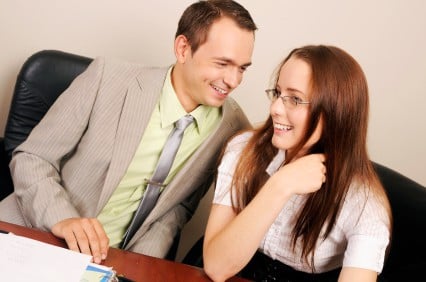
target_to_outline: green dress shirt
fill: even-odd
[[[110,246],[114,247],[118,247],[146,189],[145,179],[149,179],[153,173],[162,150],[168,136],[174,127],[174,123],[183,116],[187,114],[180,103],[177,97],[171,82],[171,72],[173,67],[171,67],[168,72],[159,101],[156,105],[140,143],[128,168],[117,188],[114,192],[106,205],[97,217],[102,224],[110,241]],[[221,112],[220,108],[201,105],[190,113],[196,120],[185,131],[182,141],[171,169],[164,183],[168,184],[177,172],[183,167],[185,163],[219,123],[221,116]]]

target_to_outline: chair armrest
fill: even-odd
[[[13,192],[13,183],[11,178],[10,171],[8,166],[10,161],[8,156],[5,150],[4,143],[4,138],[0,136],[0,201],[6,197],[8,195]]]
[[[182,263],[198,267],[203,268],[203,252],[204,234],[191,248],[185,256],[182,261]]]

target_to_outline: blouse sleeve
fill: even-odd
[[[351,189],[346,200],[342,211],[344,220],[342,224],[348,242],[346,250],[344,254],[343,267],[354,267],[372,270],[380,273],[383,267],[386,250],[390,239],[390,220],[386,209],[381,200],[369,190],[360,188],[358,189]]]
[[[213,201],[214,204],[226,205],[227,206],[232,206],[231,195],[231,189],[232,181],[236,166],[240,157],[242,151],[247,143],[249,138],[253,135],[250,131],[236,136],[230,140],[226,147],[224,155],[218,168],[218,173],[215,190]]]

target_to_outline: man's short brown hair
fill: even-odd
[[[250,14],[243,6],[236,2],[231,0],[205,0],[196,2],[189,6],[184,12],[179,20],[178,27],[175,38],[183,34],[189,42],[193,54],[207,39],[207,36],[210,28],[214,22],[222,17],[227,17],[235,21],[236,24],[243,29],[249,30],[254,32],[257,28]]]

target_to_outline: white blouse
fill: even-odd
[[[368,189],[364,189],[352,183],[334,227],[327,238],[318,242],[315,251],[314,265],[316,273],[322,273],[340,267],[357,267],[372,270],[380,273],[383,267],[386,248],[389,242],[390,234],[389,229],[390,223],[386,210],[376,197],[368,193]],[[297,270],[311,273],[311,269],[301,257],[301,246],[298,242],[293,253],[291,242],[291,235],[295,222],[294,218],[306,199],[307,195],[293,195],[283,207],[280,213],[265,235],[259,246],[259,250],[270,257],[279,261]],[[252,133],[248,132],[237,136],[228,144],[223,158],[218,170],[218,176],[213,203],[221,205],[231,206],[231,184],[235,168],[241,153]],[[277,171],[283,162],[286,153],[280,150],[267,169],[267,173],[271,175]]]

